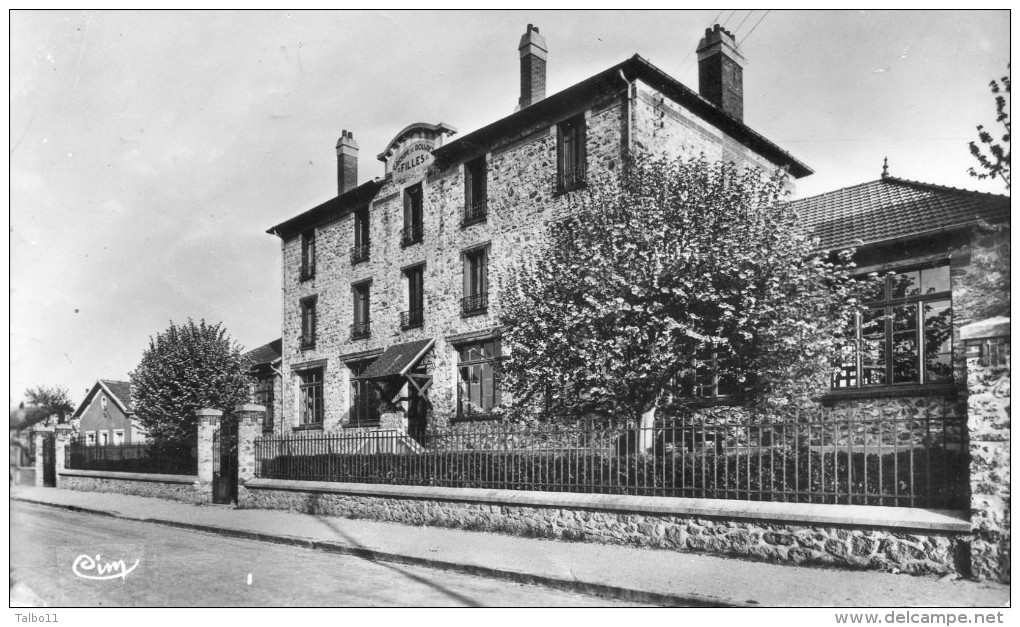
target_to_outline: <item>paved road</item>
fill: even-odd
[[[11,577],[51,606],[540,606],[618,606],[627,605],[613,600],[425,568],[370,561],[355,557],[227,537],[206,533],[69,511],[11,501]],[[91,580],[74,574],[98,577],[118,574],[105,567],[122,559],[126,570],[137,560],[139,565],[122,577]]]

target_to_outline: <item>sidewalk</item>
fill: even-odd
[[[787,566],[660,550],[526,538],[497,534],[318,516],[271,510],[244,510],[221,506],[199,506],[135,496],[15,486],[11,494],[12,499],[147,522],[361,556],[369,559],[419,565],[660,605],[794,606],[839,607],[884,606],[907,607],[940,606],[1000,607],[1010,603],[1008,585],[945,578],[941,579],[875,572]]]

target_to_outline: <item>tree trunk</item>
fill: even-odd
[[[654,425],[655,415],[657,407],[654,405],[641,414],[640,426],[635,439],[635,453],[640,454],[650,452],[653,447],[654,439]]]

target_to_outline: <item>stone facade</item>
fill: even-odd
[[[161,475],[138,473],[115,473],[96,471],[66,471],[59,474],[59,488],[80,491],[113,493],[158,498],[194,504],[206,504],[210,502],[208,489],[203,489],[196,476]]]
[[[965,533],[912,530],[897,530],[846,525],[777,524],[764,520],[738,520],[697,516],[653,515],[591,509],[460,502],[419,498],[391,498],[380,496],[276,490],[263,486],[246,491],[247,497],[238,506],[249,508],[282,509],[320,515],[378,520],[413,525],[425,525],[504,533],[561,540],[630,545],[651,548],[722,555],[789,564],[837,566],[924,575],[958,573],[966,554]]]

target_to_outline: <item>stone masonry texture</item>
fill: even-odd
[[[145,480],[118,479],[102,477],[91,477],[72,475],[61,475],[59,479],[61,488],[79,491],[113,493],[158,498],[196,504],[208,504],[210,500],[208,490],[203,490],[198,481],[196,476],[190,477],[192,483],[175,483]]]

